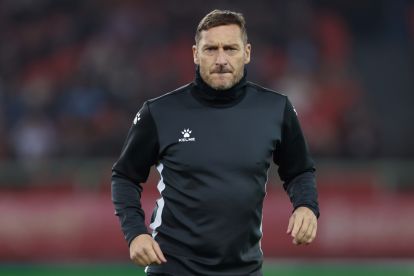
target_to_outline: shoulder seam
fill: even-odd
[[[286,95],[280,92],[267,88],[266,88],[255,83],[249,81],[248,83],[247,81],[248,86],[255,88],[259,91],[261,92],[265,92],[275,94],[280,96],[287,97]]]
[[[154,98],[147,100],[148,104],[152,104],[151,103],[167,97],[180,93],[184,91],[190,87],[191,87],[192,83],[188,83],[188,84],[182,86],[176,89],[166,93]]]
[[[160,140],[158,128],[157,123],[156,123],[154,118],[151,112],[149,103],[148,102],[147,100],[144,104],[148,105],[147,106],[148,112],[154,125],[155,130],[157,138],[158,152],[159,155],[160,145]],[[158,155],[157,157],[157,163],[158,161]]]

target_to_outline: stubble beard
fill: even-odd
[[[243,75],[244,70],[243,69],[235,75],[232,75],[233,77],[229,82],[225,83],[219,82],[221,83],[214,83],[214,82],[213,78],[206,76],[207,77],[203,77],[208,85],[213,88],[213,89],[222,91],[223,90],[227,90],[231,88],[240,81]]]

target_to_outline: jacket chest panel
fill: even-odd
[[[281,138],[279,129],[271,118],[260,116],[256,110],[214,109],[209,111],[191,112],[182,112],[172,117],[161,126],[159,131],[160,141],[161,158],[177,169],[182,170],[192,169],[196,171],[205,170],[212,166],[230,170],[255,170],[263,167],[263,163],[268,163],[276,141]]]

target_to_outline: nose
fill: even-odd
[[[223,49],[219,49],[216,60],[216,65],[226,66],[228,62],[227,59],[226,55]]]

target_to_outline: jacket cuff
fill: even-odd
[[[320,207],[316,206],[313,204],[301,203],[303,204],[299,204],[295,206],[294,207],[293,213],[297,208],[302,207],[306,207],[310,209],[315,215],[317,218],[318,219],[320,215],[319,208]]]
[[[151,235],[148,231],[146,227],[141,227],[143,228],[137,228],[130,232],[125,235],[125,238],[128,243],[128,247],[129,247],[132,241],[138,236],[142,234],[146,234]]]

